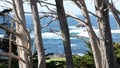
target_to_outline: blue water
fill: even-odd
[[[44,47],[46,49],[45,51],[46,55],[48,53],[60,54],[64,54],[64,50],[62,41],[60,36],[55,34],[51,32],[50,33],[50,29],[52,29],[58,32],[60,31],[60,29],[58,21],[54,21],[54,22],[50,24],[50,25],[45,28],[42,28],[42,35]],[[78,24],[78,22],[71,18],[66,19],[68,20],[69,30],[70,28],[70,34],[71,36],[75,36],[79,34],[85,37],[81,38],[73,37],[70,38],[71,42],[71,47],[73,55],[74,54],[82,54],[86,52],[88,50],[84,41],[87,41],[88,40],[87,33],[87,32],[84,33],[80,32],[82,33],[78,32],[81,30],[85,30],[85,28],[78,28],[74,27]],[[112,23],[110,23],[112,31],[113,41],[118,42],[120,41],[120,30],[117,29],[117,25],[112,15],[110,17],[110,22]],[[93,16],[91,16],[91,21],[92,25],[96,31],[97,29],[98,31],[97,26],[97,22],[95,17]],[[26,15],[27,22],[27,26],[30,27],[32,27],[33,26],[31,22],[32,22],[32,17],[30,15]],[[41,20],[41,25],[43,26],[49,22],[51,18],[46,18]],[[79,16],[79,18],[84,19],[82,16]],[[34,32],[32,32],[31,35],[33,35]],[[34,38],[34,36],[32,36],[30,37]],[[97,35],[97,32],[96,33]]]
[[[45,49],[45,53],[47,54],[49,53],[60,54],[64,54],[64,50],[63,45],[61,38],[62,37],[56,34],[51,32],[50,29],[52,29],[58,32],[59,34],[60,30],[60,27],[58,21],[55,21],[53,22],[48,26],[46,28],[42,28],[42,32],[43,44]],[[88,50],[86,46],[85,41],[88,41],[88,36],[87,32],[85,28],[78,28],[74,27],[78,24],[78,22],[71,18],[66,19],[68,20],[68,22],[70,33],[71,36],[82,36],[82,38],[73,37],[70,37],[71,43],[71,47],[73,55],[74,54],[82,54],[86,52]],[[112,23],[110,23],[112,31],[111,30],[112,34],[113,40],[115,42],[120,42],[120,30],[117,29],[117,25],[112,15],[110,17],[110,22]],[[97,27],[97,22],[95,17],[93,16],[89,17],[91,18],[91,22],[94,29],[97,35],[99,35],[99,33]],[[31,15],[26,15],[27,28],[29,28],[33,27],[32,19]],[[41,25],[43,26],[49,22],[51,18],[49,17],[50,18],[45,18],[41,20],[39,21],[41,21]],[[33,31],[29,34],[31,34],[32,43],[33,42],[34,36],[34,31]],[[84,19],[82,16],[79,16],[79,18]]]

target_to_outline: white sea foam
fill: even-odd
[[[69,31],[71,36],[74,37],[74,36],[81,37],[89,37],[88,33],[85,27],[81,28],[76,28],[75,26],[71,26],[69,27],[70,31]],[[51,32],[45,32],[43,33],[42,34],[42,38],[45,39],[61,39],[61,36]],[[120,30],[111,30],[111,32],[113,36],[113,37],[118,38],[114,36],[117,36],[113,34],[120,34]],[[99,34],[99,30],[95,28],[94,29],[95,32],[98,36]],[[2,34],[0,34],[0,38],[3,38],[5,36]],[[34,35],[32,31],[31,36],[31,38],[34,38]],[[119,35],[118,37],[120,37]]]
[[[72,47],[76,46],[76,44],[71,44]]]
[[[61,37],[61,36],[54,33],[48,32],[44,32],[46,33],[42,33],[42,37],[48,39],[60,39]]]
[[[89,37],[88,33],[85,27],[83,28],[69,27],[71,28],[70,32],[71,36],[73,34],[79,37]],[[111,30],[112,35],[115,34],[120,34],[120,30]],[[99,30],[97,28],[93,27],[93,29],[95,32],[98,37],[99,35]]]
[[[85,37],[89,37],[88,34],[88,32],[87,32],[85,27],[81,28],[80,26],[80,28],[72,27],[71,25],[70,30],[70,35],[75,34],[73,35]]]
[[[61,36],[51,32],[46,32],[42,33],[42,38],[45,39],[60,39],[61,37]],[[31,34],[31,38],[34,38],[34,34],[32,32]]]
[[[3,38],[5,36],[2,34],[0,34],[0,38]]]
[[[120,29],[118,30],[111,30],[111,33],[120,33]]]
[[[84,56],[86,54],[80,53],[72,53],[73,55]]]
[[[70,36],[72,37],[76,37],[74,36],[79,37],[89,37],[88,33],[85,27],[81,28],[82,27],[78,28],[74,27],[76,26],[70,26],[69,29],[70,29],[69,33],[70,31]],[[42,38],[45,39],[61,39],[61,36],[51,32],[45,32],[43,33],[42,34]],[[120,34],[120,30],[111,30],[112,35],[115,34]],[[99,30],[97,28],[93,27],[94,30],[97,36],[99,36]],[[34,38],[34,36],[35,35],[31,34],[31,38]],[[113,35],[113,37],[114,37],[114,36]]]

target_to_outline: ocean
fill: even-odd
[[[60,29],[59,22],[57,21],[55,21],[51,23],[47,26],[48,27],[42,28],[42,32],[43,44],[45,49],[45,53],[47,54],[49,53],[60,54],[64,54],[64,50],[63,45],[61,38],[61,36],[52,32],[51,33],[51,29],[57,31],[55,32],[60,33]],[[77,21],[72,18],[68,18],[67,21],[68,21],[70,36],[71,36],[70,38],[71,44],[72,54],[76,54],[81,55],[85,53],[89,50],[86,45],[85,41],[88,41],[89,39],[89,37],[85,27],[77,27],[75,26],[79,23]],[[120,29],[117,28],[117,24],[113,16],[111,14],[110,16],[110,21],[112,37],[114,42],[120,42]],[[99,36],[99,32],[98,30],[96,18],[94,16],[90,15],[92,25],[94,30],[97,35],[98,36]],[[27,28],[29,29],[29,28],[33,27],[32,18],[32,16],[30,15],[26,15]],[[52,18],[50,17],[48,18],[44,18],[40,20],[41,22],[42,27],[46,25]],[[32,43],[33,43],[34,36],[34,32],[33,30],[30,34]],[[84,19],[81,15],[78,15],[79,18]]]

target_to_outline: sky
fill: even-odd
[[[64,7],[66,11],[66,12],[70,12],[75,14],[78,15],[80,14],[80,10],[73,2],[69,1],[65,0],[67,1],[63,0],[66,1],[64,3]],[[95,10],[93,4],[94,6],[94,0],[85,0],[87,5],[88,10],[92,11],[93,13]],[[3,0],[0,0],[0,12],[1,11],[4,9],[3,7],[1,7],[2,4],[3,6],[4,4],[5,8],[11,7],[13,7],[9,4],[8,4],[1,2]],[[24,4],[24,8],[25,12],[30,12],[31,10],[30,11],[30,6],[28,4]],[[118,7],[116,8],[120,10],[120,5],[119,7],[120,3],[120,0],[114,0],[115,6]],[[39,11],[49,11],[43,7],[39,7]],[[55,4],[54,0],[46,0],[47,2]],[[56,8],[52,6],[50,8],[54,9]],[[10,0],[10,1],[11,1],[12,0]]]

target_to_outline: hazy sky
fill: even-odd
[[[75,14],[80,14],[80,11],[78,7],[77,9],[77,7],[73,2],[69,1],[65,0],[67,1],[63,0],[65,1],[64,4],[66,12],[71,12]],[[94,6],[93,6],[94,4],[94,0],[85,0],[87,5],[87,7],[90,11],[94,12]],[[114,0],[114,2],[117,8],[120,10],[120,0]],[[27,4],[24,5],[24,9],[26,12],[30,12],[31,10],[30,11],[30,6]],[[39,11],[49,11],[47,10],[43,7],[39,7]],[[3,3],[6,8],[10,6],[9,4],[6,4],[2,2],[0,2],[0,5],[2,5]],[[46,0],[49,2],[55,4],[54,0]],[[0,6],[0,11],[2,11],[2,9],[5,9],[1,7]],[[56,8],[52,6],[50,8],[54,9]],[[0,0],[1,1],[3,0]]]

